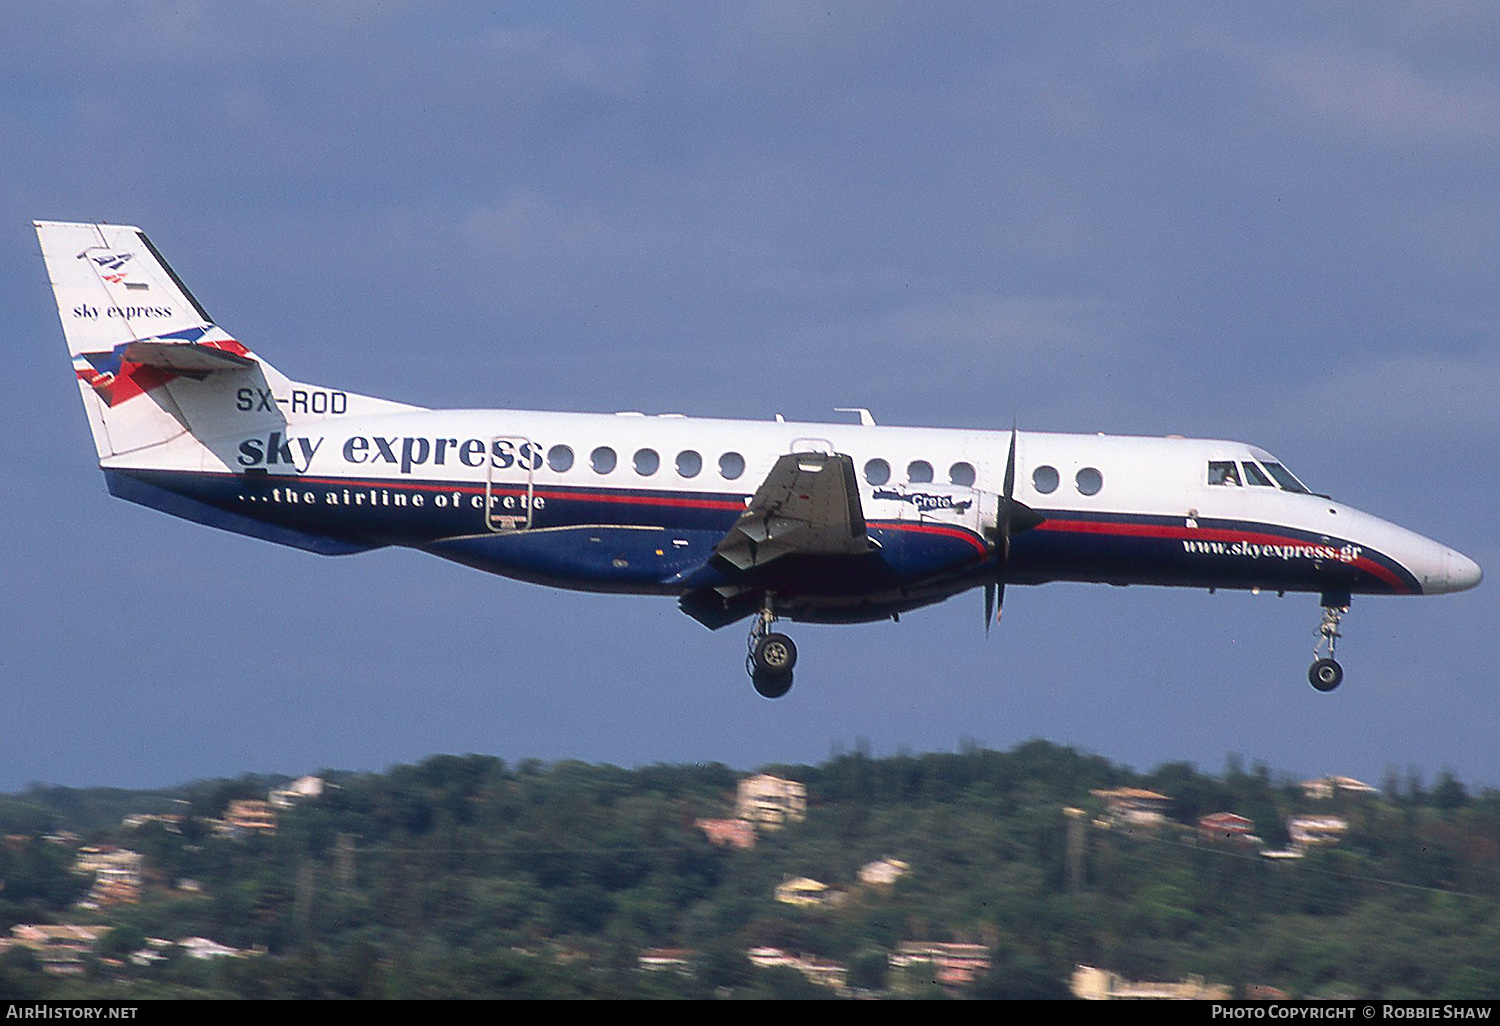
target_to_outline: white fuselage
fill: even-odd
[[[817,619],[819,609],[869,601],[872,616],[897,606],[935,600],[983,581],[1008,456],[1009,432],[659,416],[579,414],[513,410],[407,411],[364,416],[289,412],[279,395],[277,426],[206,441],[185,433],[171,443],[105,460],[102,466],[147,476],[229,512],[364,548],[384,544],[414,545],[494,572],[580,589],[672,594],[686,586],[780,456],[805,450],[848,454],[857,470],[860,502],[872,532],[901,529],[944,550],[902,561],[879,596],[845,594],[837,585],[798,604],[788,595],[789,612]],[[1013,538],[1009,575],[1016,583],[1069,580],[1325,592],[1433,593],[1473,586],[1479,571],[1470,560],[1440,544],[1327,498],[1279,485],[1262,468],[1280,465],[1264,450],[1231,441],[1017,432],[1014,498],[1044,518],[1039,527]],[[1210,481],[1224,463],[1233,467],[1233,480]],[[579,555],[592,544],[619,552]]]

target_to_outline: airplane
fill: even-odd
[[[1260,447],[1222,440],[884,426],[860,407],[848,423],[727,420],[663,414],[430,409],[290,380],[216,324],[140,229],[126,225],[36,221],[37,233],[106,484],[112,495],[192,521],[321,554],[349,554],[397,544],[522,581],[576,590],[676,597],[682,611],[712,630],[749,618],[747,668],[757,693],[775,699],[790,689],[798,649],[775,621],[851,623],[887,620],[976,588],[983,591],[985,632],[1001,614],[1006,586],[1064,581],[1316,593],[1323,611],[1307,679],[1316,690],[1332,691],[1344,677],[1334,649],[1354,594],[1434,595],[1474,588],[1483,576],[1478,564],[1451,548],[1310,490],[1282,462]]]

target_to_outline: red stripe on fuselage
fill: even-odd
[[[960,528],[937,524],[897,521],[893,522],[879,521],[868,525],[880,529],[939,535],[964,541],[974,547],[980,557],[988,556],[989,551],[983,541],[971,532]]]
[[[614,503],[652,505],[700,509],[711,509],[731,511],[742,511],[747,508],[742,501],[705,499],[665,496],[649,496],[604,492],[574,492],[539,489],[533,493],[544,498],[564,500],[568,499]],[[503,489],[492,489],[492,494],[526,494],[525,489],[513,489],[508,487]],[[477,492],[483,492],[484,488],[478,488]]]
[[[531,491],[511,485],[488,488],[489,494],[519,496],[530,494],[549,500],[572,500],[654,506],[732,511],[742,511],[746,508],[743,501],[706,499],[665,495],[653,496],[608,492],[561,491],[548,488],[538,488]],[[461,484],[438,484],[410,480],[384,479],[318,478],[287,475],[285,481],[320,487],[370,488],[393,488],[434,493],[457,492],[464,494],[485,494],[487,489],[483,485]],[[282,477],[267,477],[259,480],[281,483]]]

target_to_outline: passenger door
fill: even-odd
[[[536,445],[523,436],[493,436],[490,441],[485,488],[485,503],[484,522],[488,530],[499,533],[527,530],[532,526],[534,493],[533,473],[543,459]]]

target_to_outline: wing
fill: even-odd
[[[732,529],[714,549],[720,569],[747,573],[788,555],[819,556],[859,555],[872,549],[866,530],[851,458],[847,455],[812,452],[788,454],[780,457]]]
[[[836,453],[806,452],[780,456],[731,530],[719,542],[709,563],[717,579],[713,585],[691,588],[680,597],[681,609],[711,628],[721,627],[759,609],[762,592],[795,593],[835,581],[862,582],[878,569],[877,544],[868,537],[851,456]]]

